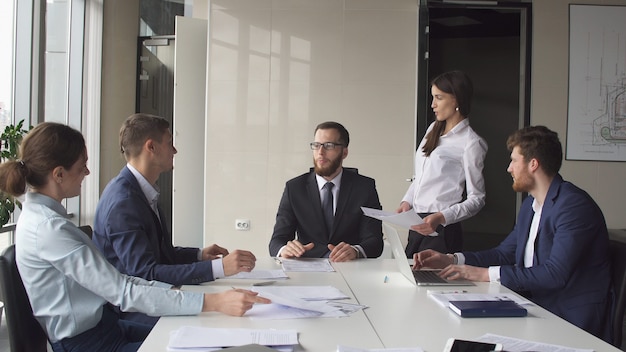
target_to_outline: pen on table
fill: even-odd
[[[388,276],[385,276],[384,279],[384,283],[388,283],[389,280]]]
[[[266,286],[274,284],[277,281],[272,280],[270,281],[265,281],[253,283],[252,286]]]

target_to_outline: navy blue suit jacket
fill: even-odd
[[[332,244],[336,245],[343,242],[353,245],[361,245],[368,258],[374,258],[381,255],[383,248],[382,226],[380,221],[363,215],[362,206],[378,209],[382,209],[376,189],[374,179],[360,175],[355,172],[344,169],[338,196],[333,227],[330,235],[327,231],[322,211],[319,191],[314,171],[306,173],[290,180],[286,184],[278,210],[273,234],[269,244],[269,252],[271,256],[276,256],[279,250],[289,241],[295,239],[297,233],[298,240],[303,244],[314,242],[315,246],[304,254],[304,257],[326,257],[329,251],[327,245]]]
[[[501,283],[512,290],[526,294],[532,301],[583,329],[609,342],[612,298],[609,255],[609,241],[604,216],[595,201],[584,191],[564,180],[557,173],[550,186],[543,207],[536,240],[534,246],[535,253],[533,267],[524,268],[524,253],[534,212],[532,208],[533,197],[528,196],[523,203],[514,229],[497,248],[476,252],[464,252],[466,264],[483,267],[500,265]]]
[[[109,182],[102,194],[96,210],[93,235],[93,241],[109,261],[122,273],[150,280],[156,280],[178,286],[185,284],[196,284],[214,280],[211,261],[198,261],[198,248],[180,247],[173,247],[171,235],[167,229],[165,216],[160,215],[161,222],[153,211],[133,174],[128,168],[124,167],[116,178]]]

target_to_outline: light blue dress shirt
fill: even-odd
[[[109,302],[125,311],[139,311],[153,316],[170,315],[191,315],[201,312],[203,304],[203,294],[169,289],[171,285],[156,281],[147,281],[140,278],[123,275],[104,258],[88,237],[68,219],[66,209],[57,201],[47,196],[37,193],[27,193],[16,228],[16,255],[17,265],[36,318],[45,329],[51,342],[55,342],[67,337],[72,337],[92,328],[100,321],[104,303]]]

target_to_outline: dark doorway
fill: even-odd
[[[150,37],[139,37],[138,44],[136,108],[136,112],[145,113],[160,116],[168,120],[171,127],[173,123],[173,102],[174,80],[174,35],[163,35]],[[167,219],[168,230],[171,234],[172,204],[172,181],[173,173],[171,171],[160,174],[157,183],[160,189],[159,204]]]
[[[475,91],[470,118],[471,127],[487,141],[489,148],[486,159],[484,173],[487,195],[486,205],[478,215],[463,222],[465,250],[476,250],[489,248],[499,243],[512,229],[521,197],[511,189],[512,179],[506,171],[510,158],[505,144],[507,136],[515,130],[529,124],[530,90],[530,53],[531,3],[485,1],[433,1],[423,1],[420,7],[420,61],[418,69],[418,143],[422,138],[427,126],[435,119],[431,109],[430,80],[442,72],[453,70],[464,70],[472,79]]]

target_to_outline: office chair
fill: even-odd
[[[609,245],[613,288],[614,288],[615,295],[613,323],[613,340],[612,344],[617,348],[621,348],[623,331],[623,326],[626,309],[626,243],[618,240],[611,240]]]
[[[84,225],[77,227],[81,230],[91,238],[92,238],[93,232],[93,230],[91,226],[89,225]]]
[[[0,256],[0,288],[4,301],[4,308],[9,338],[10,350],[13,352],[47,352],[47,336],[43,329],[34,317],[31,306],[26,293],[19,273],[17,269],[15,251],[15,245],[10,245]]]
[[[358,175],[359,171],[358,173],[358,168],[350,167],[343,167],[344,169],[345,170],[357,173]],[[309,171],[312,172],[314,171],[314,168],[312,167],[311,166]]]

